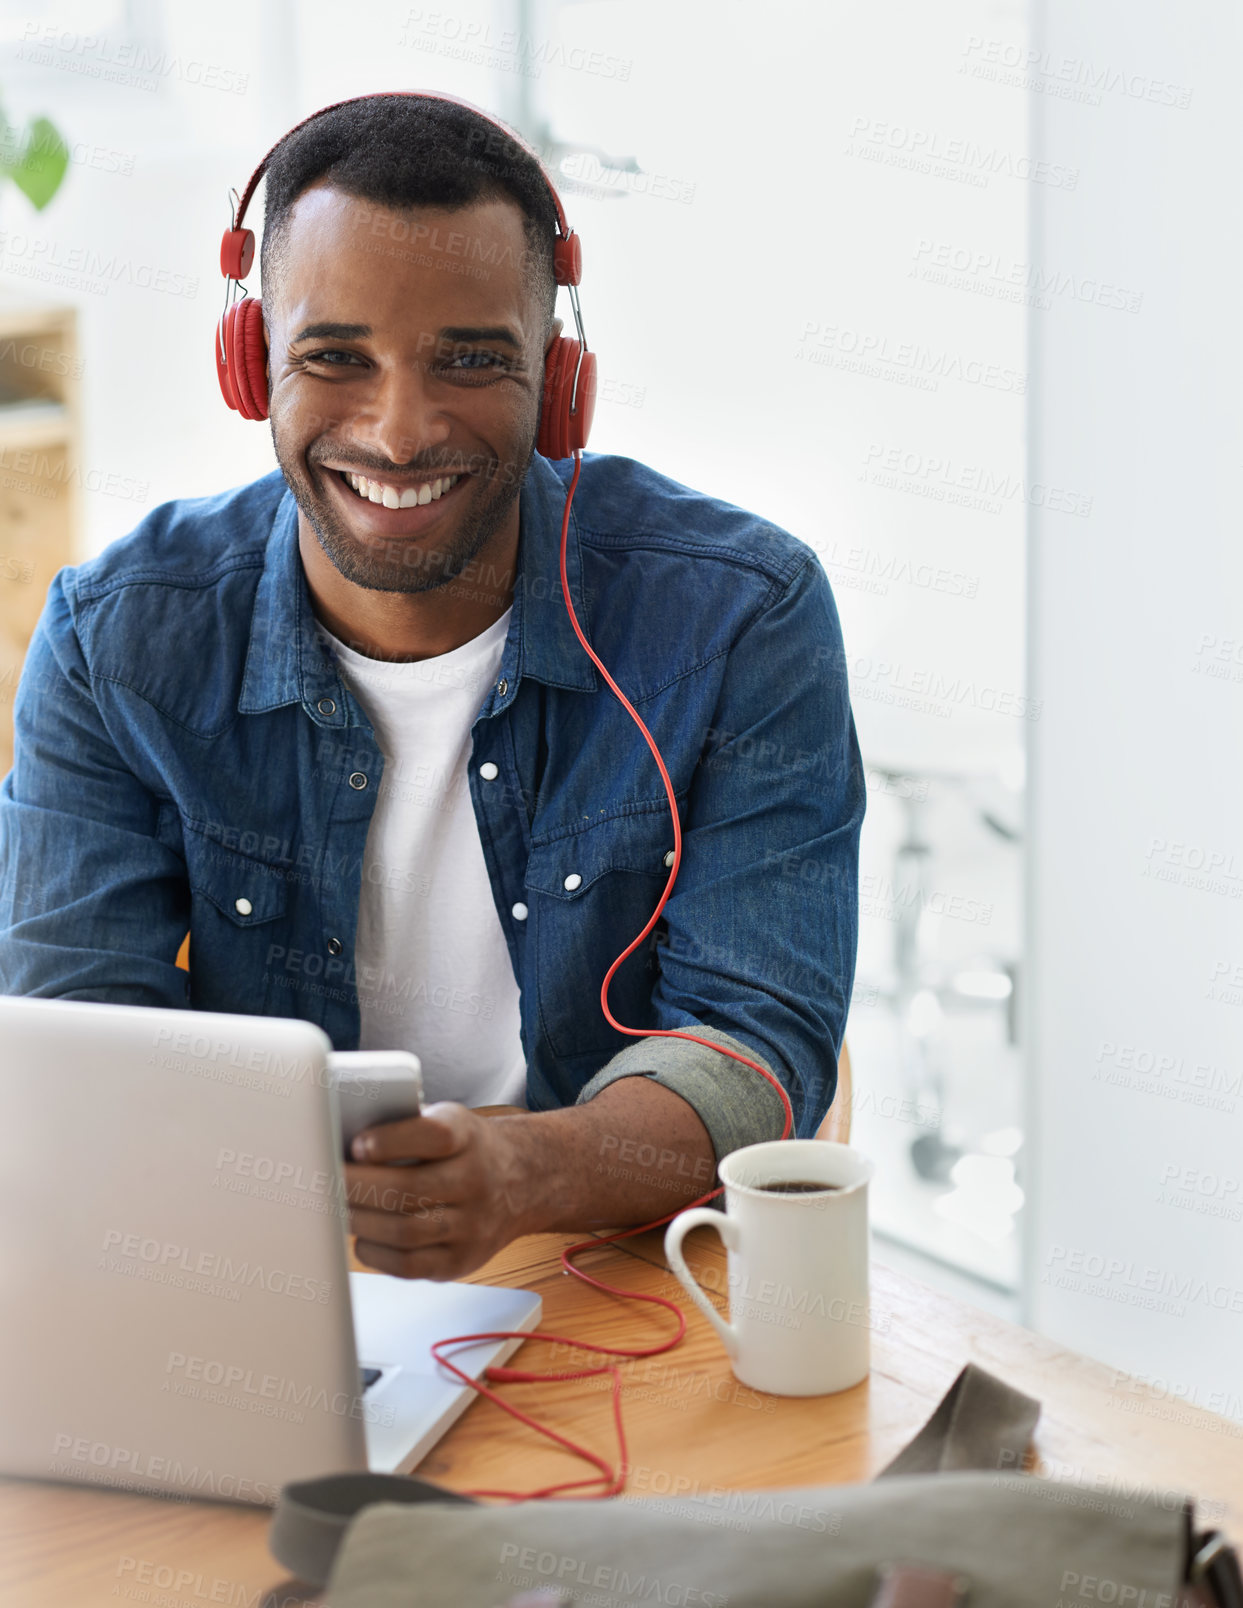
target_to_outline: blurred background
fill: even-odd
[[[230,202],[268,145],[316,106],[375,89],[440,88],[501,115],[538,147],[584,240],[583,315],[603,378],[591,449],[624,454],[783,524],[821,555],[841,613],[869,795],[861,858],[858,974],[847,1036],[854,1068],[853,1141],[878,1162],[872,1209],[880,1256],[1113,1364],[1243,1419],[1243,1099],[1242,569],[1233,496],[1240,441],[1240,21],[1225,0],[1191,6],[1175,23],[1155,0],[1079,5],[1009,1],[457,0],[451,5],[264,0],[190,7],[167,0],[0,2],[0,102],[7,124],[0,221],[0,714],[6,736],[21,655],[55,568],[99,551],[164,499],[217,492],[275,467],[266,426],[245,423],[222,406],[209,352],[224,293],[216,257]]]

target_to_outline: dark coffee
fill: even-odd
[[[836,1190],[842,1187],[835,1184],[812,1181],[795,1180],[797,1181],[777,1181],[755,1185],[760,1191],[781,1195],[793,1195],[824,1192]]]

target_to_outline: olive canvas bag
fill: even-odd
[[[269,1534],[272,1553],[297,1578],[322,1587],[327,1608],[710,1608],[1137,1608],[1243,1608],[1237,1555],[1219,1532],[1198,1530],[1191,1501],[1170,1493],[1123,1497],[1019,1472],[1040,1410],[1036,1401],[969,1363],[918,1435],[871,1484],[723,1493],[670,1500],[539,1501],[487,1506],[414,1478],[353,1473],[286,1486]]]

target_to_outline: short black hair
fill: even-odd
[[[488,118],[452,101],[409,94],[384,94],[344,102],[295,130],[278,146],[267,167],[261,264],[265,279],[278,258],[280,241],[294,203],[311,185],[324,180],[353,196],[393,209],[421,206],[456,208],[487,200],[510,198],[523,213],[527,268],[544,305],[546,326],[552,320],[556,294],[552,254],[559,221],[548,181],[537,158]]]

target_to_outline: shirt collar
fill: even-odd
[[[240,713],[259,713],[300,701],[321,724],[341,724],[344,718],[338,677],[331,657],[318,635],[298,545],[297,506],[288,490],[277,507],[253,608],[250,634],[238,708]],[[510,624],[501,663],[510,683],[505,698],[497,698],[497,709],[510,702],[522,676],[572,690],[595,691],[601,685],[598,673],[579,642],[562,599],[560,575],[560,535],[566,488],[549,461],[535,454],[521,492],[518,567]],[[582,558],[577,524],[572,509],[565,564],[571,596],[583,635],[591,642],[590,611],[582,593]]]

